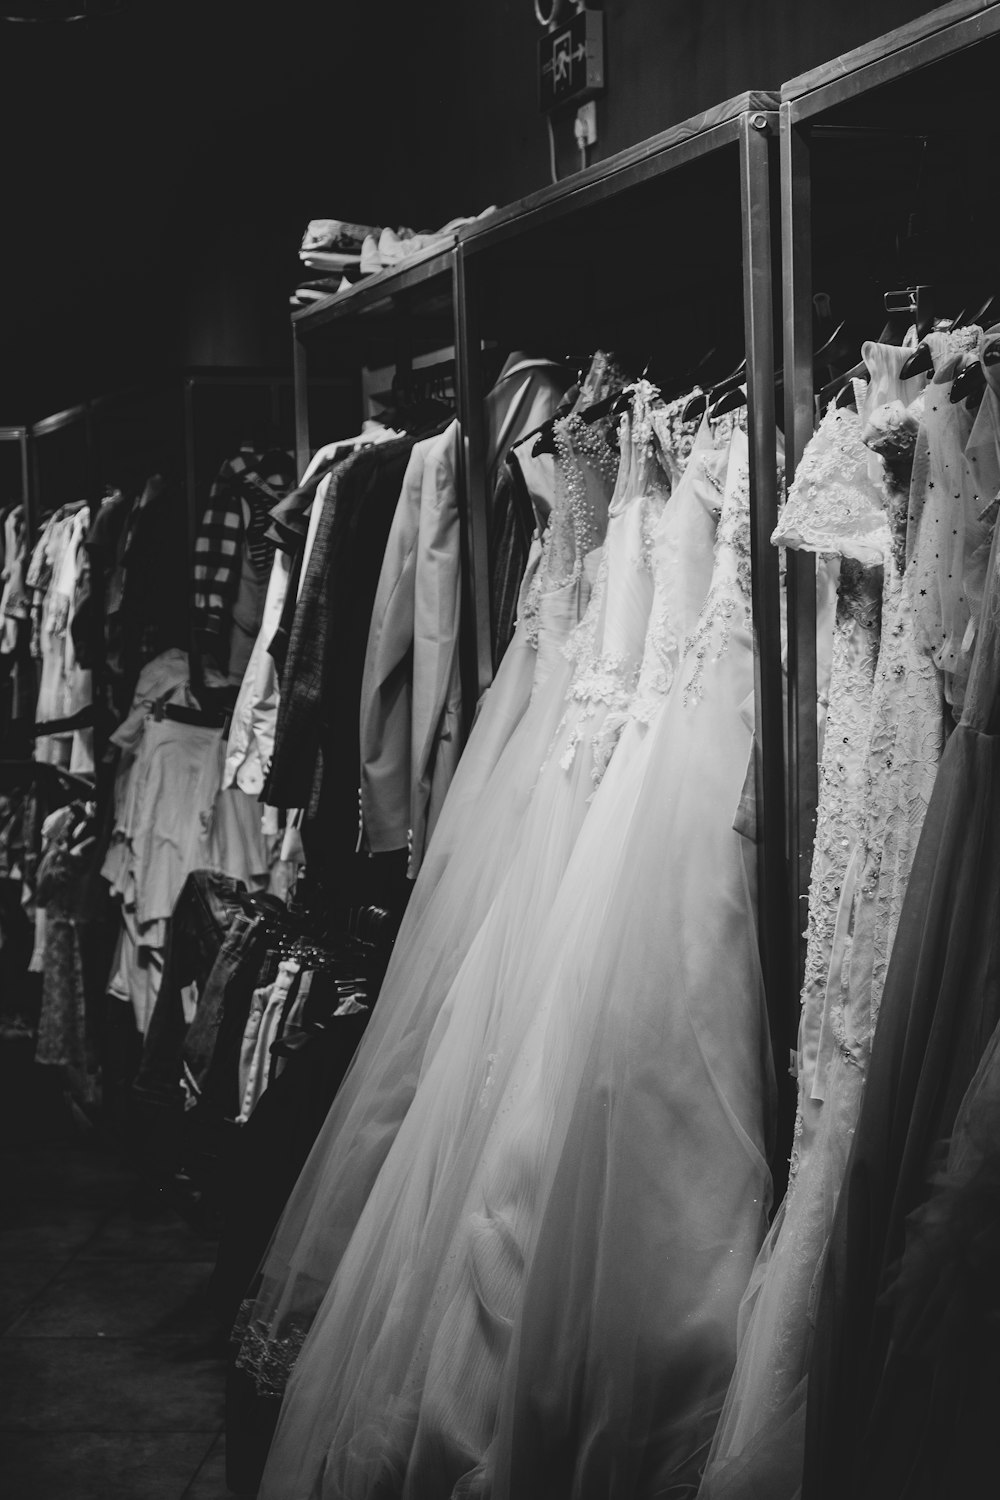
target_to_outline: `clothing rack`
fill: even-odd
[[[783,85],[780,116],[785,464],[790,483],[814,425],[812,354],[814,291],[850,290],[852,278],[835,259],[859,231],[864,237],[867,213],[877,232],[891,210],[899,218],[916,209],[913,164],[931,145],[960,172],[970,143],[980,131],[997,139],[986,105],[1000,56],[1000,7],[992,0],[957,0]],[[798,1020],[798,995],[803,969],[807,904],[818,793],[815,561],[807,552],[788,553],[788,811],[791,857],[791,931],[799,936],[798,984],[791,989],[788,1033],[793,1046]],[[894,263],[895,248],[880,234],[866,243],[872,277],[886,289],[923,278]],[[961,234],[952,234],[947,248],[961,274],[964,248]],[[874,183],[861,186],[855,173],[860,151],[866,156]],[[842,219],[837,230],[838,209],[850,195],[855,230]],[[877,321],[866,336],[877,336]]]
[[[785,1074],[792,981],[788,913],[778,559],[770,540],[777,513],[774,332],[777,269],[772,251],[772,204],[777,188],[778,98],[771,93],[747,92],[461,229],[454,248],[415,258],[395,270],[380,273],[292,315],[298,460],[303,469],[313,447],[308,400],[315,370],[344,372],[391,361],[403,377],[417,354],[455,346],[456,407],[461,429],[463,582],[461,651],[463,696],[471,709],[492,677],[487,534],[490,497],[487,490],[484,345],[554,350],[598,346],[613,349],[638,371],[668,362],[678,374],[691,367],[725,334],[745,348],[748,364],[754,615],[757,639],[757,739],[762,751],[758,772],[761,945],[779,1076]],[[651,263],[644,286],[615,259],[663,225],[700,214],[698,243],[713,246],[707,260],[662,237],[666,262]]]

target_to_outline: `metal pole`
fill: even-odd
[[[37,435],[31,430],[30,435],[30,451],[32,474],[31,492],[32,496],[32,529],[30,534],[32,541],[40,530],[43,517],[43,506],[40,441]]]
[[[791,847],[790,916],[797,961],[789,1021],[790,1039],[798,1034],[798,995],[804,978],[806,921],[818,792],[817,673],[816,658],[816,568],[813,554],[789,549],[786,576],[788,649],[788,825]],[[790,486],[814,425],[812,351],[811,168],[808,127],[795,124],[791,105],[785,103],[780,111],[781,211],[783,275],[785,468],[786,484]]]
[[[195,381],[191,378],[186,378],[183,385],[185,469],[185,477],[189,552],[193,555],[198,523],[197,488],[197,477],[195,447],[194,388]]]
[[[470,728],[476,705],[492,678],[492,651],[487,524],[490,498],[487,493],[486,441],[478,277],[460,245],[453,252],[453,303],[456,361],[456,398],[461,437],[459,445],[459,481],[463,550],[461,671],[466,732]]]
[[[782,673],[778,552],[770,540],[777,518],[777,474],[774,345],[774,293],[771,249],[773,116],[757,112],[741,116],[739,143],[743,244],[744,313],[748,390],[751,516],[752,594],[755,641],[755,702],[758,755],[757,796],[760,951],[778,1080],[787,1076],[789,964]]]
[[[19,441],[22,495],[22,501],[26,536],[30,544],[34,537],[36,528],[36,521],[34,497],[32,492],[31,471],[30,438],[28,428],[24,427],[20,429]]]
[[[304,473],[311,459],[308,376],[308,360],[306,347],[293,325],[292,334],[296,463],[300,477]]]

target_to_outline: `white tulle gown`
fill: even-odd
[[[617,463],[600,426],[589,427],[575,414],[557,425],[556,493],[540,563],[523,594],[521,619],[461,759],[409,903],[382,989],[363,1039],[277,1227],[252,1296],[244,1305],[234,1334],[241,1346],[239,1361],[265,1392],[280,1393],[309,1324],[328,1288],[376,1178],[412,1100],[441,1005],[513,858],[532,788],[562,712],[572,668],[561,649],[586,612],[598,566]]]
[[[498,1176],[500,1204],[517,1204],[526,1189],[521,1164],[536,1157],[537,1120],[544,1119],[545,1149],[530,1175],[531,1229],[523,1244],[511,1348],[504,1368],[492,1447],[471,1488],[499,1500],[683,1497],[694,1493],[735,1358],[737,1309],[766,1225],[771,1183],[763,1151],[772,1100],[771,1064],[757,946],[754,851],[734,829],[752,743],[745,707],[753,688],[747,445],[743,432],[734,432],[710,590],[685,641],[677,678],[648,736],[645,772],[612,857],[578,882],[562,955],[538,1010],[539,1047],[533,1040],[511,1089],[513,1129]]]
[[[262,1496],[308,1495],[321,1471],[330,1493],[368,1494],[375,1476],[408,1450],[417,1408],[406,1379],[467,1179],[474,1170],[500,1090],[505,1044],[526,1027],[526,961],[548,914],[612,742],[604,734],[635,686],[654,589],[648,561],[649,528],[662,510],[667,482],[624,423],[621,466],[598,577],[587,613],[567,645],[572,674],[559,723],[534,787],[509,870],[454,979],[427,1046],[419,1085],[294,1369],[263,1483]]]
[[[751,747],[742,707],[752,686],[746,443],[738,431],[708,596],[677,642],[672,684],[668,628],[659,635],[660,711],[631,721],[620,693],[624,613],[637,579],[671,538],[641,525],[649,506],[621,505],[608,530],[608,632],[588,671],[593,693],[604,661],[605,695],[575,698],[534,796],[556,775],[571,780],[582,752],[591,786],[612,738],[623,734],[547,916],[519,965],[493,943],[474,990],[455,985],[447,1028],[304,1349],[288,1390],[262,1493],[266,1497],[442,1497],[453,1493],[645,1495],[686,1474],[703,1447],[731,1366],[737,1304],[763,1229],[768,1176],[762,1154],[768,1066],[752,892],[752,856],[732,827]],[[701,556],[703,593],[708,580],[705,509],[697,495],[687,518],[692,541],[690,587]],[[499,992],[491,980],[497,961],[508,980]],[[609,585],[632,575],[624,593]]]

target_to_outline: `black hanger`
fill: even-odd
[[[712,420],[716,420],[726,413],[740,409],[747,404],[748,398],[746,388],[742,386],[738,386],[725,392],[717,399],[712,401],[709,407],[709,415]]]
[[[173,704],[160,701],[155,704],[152,717],[157,721],[165,720],[200,727],[215,729],[224,729],[230,714],[228,709],[212,709],[190,708],[182,704]]]
[[[590,426],[605,417],[617,415],[629,409],[631,398],[630,387],[625,390],[592,405],[579,414],[581,421]]]
[[[682,413],[682,421],[692,421],[698,419],[708,409],[721,401],[723,396],[739,387],[746,379],[747,364],[745,356],[732,372],[706,389],[695,391],[684,407]]]
[[[539,439],[532,451],[534,457],[547,452],[556,453],[553,440],[555,423],[570,413],[579,395],[579,385],[575,382],[564,395],[553,415],[538,426],[517,439],[507,451],[512,452],[533,438]]]
[[[967,399],[975,399],[981,396],[985,390],[986,380],[982,362],[975,360],[958,373],[952,383],[949,395],[950,404],[958,404]]]
[[[900,380],[910,379],[924,373],[931,373],[934,368],[933,356],[930,347],[925,342],[921,342],[900,368],[899,375]]]
[[[74,798],[92,800],[95,794],[95,786],[92,781],[69,772],[54,764],[27,759],[0,760],[0,790],[8,791],[30,785],[36,782],[53,782],[64,792]]]
[[[836,376],[816,392],[823,410],[834,400],[838,406],[850,405],[854,402],[853,381],[858,380],[869,381],[868,366],[861,360]],[[909,289],[905,293],[893,291],[885,293],[886,310],[891,315],[874,342],[899,345],[905,330],[899,321],[899,308],[893,305],[893,300],[905,295],[909,298]]]

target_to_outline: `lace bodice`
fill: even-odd
[[[648,411],[656,391],[642,382],[635,392],[630,412],[623,416],[619,429],[620,451],[619,474],[609,511],[608,532],[588,610],[563,649],[574,665],[566,714],[557,731],[556,743],[563,739],[559,763],[568,770],[585,735],[593,735],[590,720],[601,714],[600,735],[594,739],[594,778],[599,780],[609,760],[635,690],[652,597],[651,549],[653,528],[661,516],[666,498],[666,484],[657,464]]]
[[[830,406],[805,450],[771,542],[777,545],[852,558],[865,563],[881,562],[889,546],[889,533],[880,490],[872,481],[869,472],[870,453],[861,439],[862,419],[856,411]]]
[[[666,471],[673,487],[679,483],[691,457],[700,428],[698,417],[686,418],[684,412],[692,397],[701,393],[697,387],[686,395],[661,405],[653,411],[652,418]]]
[[[903,381],[899,372],[912,352],[909,348],[886,345],[871,341],[863,345],[862,354],[871,378],[860,409],[862,421],[862,441],[873,451],[869,463],[869,478],[881,487],[896,568],[900,575],[905,567],[906,524],[913,453],[919,422],[920,400],[926,381],[924,373]]]
[[[870,727],[865,749],[861,832],[844,884],[828,986],[818,1072],[836,1049],[860,1068],[866,1069],[889,959],[915,853],[943,747],[943,715],[939,676],[928,656],[914,643],[911,594],[891,559],[885,571],[882,608],[882,636],[873,689]]]
[[[728,651],[734,630],[750,630],[752,617],[751,594],[751,572],[749,452],[745,433],[737,426],[733,431],[730,443],[724,492],[715,539],[711,584],[696,624],[683,645],[685,681],[683,695],[684,706],[695,705],[702,697],[707,666],[718,662]]]
[[[716,524],[721,505],[728,462],[731,432],[719,443],[706,416],[702,421],[682,477],[667,502],[653,535],[651,558],[653,578],[653,598],[636,690],[629,709],[630,718],[649,725],[653,721],[674,683],[680,662],[683,642],[695,626],[711,582]]]
[[[847,871],[861,834],[865,791],[866,749],[871,720],[874,679],[879,651],[882,584],[882,567],[846,558],[841,564],[833,642],[826,729],[820,773],[816,825],[809,890],[806,952],[798,1045],[799,1090],[791,1164],[791,1179],[795,1178],[813,1119],[811,1099],[823,1096],[823,1078],[817,1079],[817,1050],[822,1027],[838,911]]]

